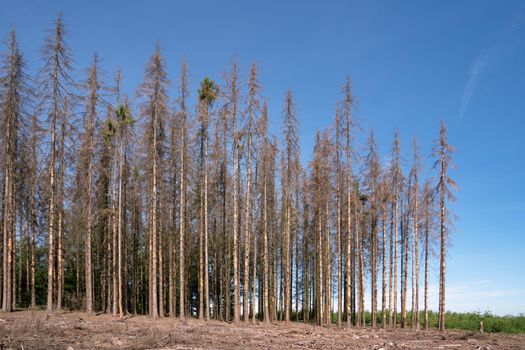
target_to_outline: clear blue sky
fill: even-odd
[[[364,2],[336,1],[196,1],[183,3],[178,1],[12,1],[2,1],[0,16],[0,35],[5,39],[12,26],[16,28],[31,73],[40,66],[39,53],[45,32],[59,11],[63,11],[70,33],[69,42],[74,54],[77,77],[81,77],[94,52],[98,52],[109,78],[119,64],[124,74],[126,90],[132,93],[142,79],[145,65],[158,40],[167,59],[170,80],[177,82],[180,62],[185,56],[190,68],[193,91],[204,76],[220,80],[235,53],[245,72],[252,61],[259,63],[264,93],[270,104],[272,130],[278,133],[284,92],[293,88],[297,100],[303,158],[304,163],[310,158],[315,132],[330,125],[345,75],[350,73],[358,103],[355,113],[366,133],[374,127],[385,162],[395,128],[399,128],[405,159],[410,160],[410,140],[415,134],[419,138],[428,171],[431,142],[436,137],[440,119],[448,123],[450,142],[457,147],[457,169],[450,173],[459,183],[458,202],[452,208],[459,217],[448,257],[448,282],[447,307],[452,310],[490,310],[500,314],[525,312],[525,115],[525,3],[521,1],[371,1]],[[433,289],[437,289],[437,264],[433,263]],[[5,50],[5,40],[0,49]]]

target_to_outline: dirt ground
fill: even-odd
[[[90,316],[78,312],[56,313],[48,317],[44,311],[25,310],[12,313],[0,313],[0,349],[196,349],[384,349],[525,349],[525,335],[484,334],[462,331],[451,331],[441,334],[435,331],[421,332],[398,330],[347,329],[334,326],[328,328],[292,322],[288,328],[282,323],[267,325],[261,323],[236,326],[230,323],[213,321],[206,322],[190,319],[186,322],[180,322],[175,319],[166,318],[154,321],[146,316],[126,317],[122,322],[107,315]]]

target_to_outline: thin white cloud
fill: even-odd
[[[503,29],[495,34],[490,44],[479,53],[469,68],[468,75],[468,79],[463,91],[460,108],[458,124],[462,122],[476,88],[483,75],[487,70],[489,66],[497,60],[507,46],[514,33],[524,22],[525,16],[524,12],[525,6],[521,5],[514,13],[511,19]]]
[[[459,312],[478,311],[490,311],[498,315],[513,314],[519,314],[525,312],[525,289],[504,289],[488,280],[475,280],[466,282],[448,284],[446,288],[446,306],[447,310]],[[431,302],[431,308],[437,310],[438,305],[437,303],[439,294],[438,285],[429,285],[429,299]]]

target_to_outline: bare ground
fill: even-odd
[[[333,327],[328,328],[292,322],[287,328],[282,322],[268,325],[262,323],[234,325],[229,323],[214,321],[206,322],[190,319],[186,322],[179,322],[178,319],[166,318],[155,321],[145,316],[126,317],[122,322],[108,315],[89,316],[79,312],[57,313],[47,317],[45,311],[26,310],[12,313],[0,313],[0,349],[180,349],[351,349],[525,349],[525,335],[483,334],[464,331],[448,331],[443,334],[433,331],[392,330],[352,329]]]

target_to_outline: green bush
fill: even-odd
[[[453,329],[473,331],[479,331],[480,327],[480,321],[483,321],[484,327],[484,332],[503,333],[510,333],[514,334],[521,333],[525,333],[525,315],[521,314],[517,316],[508,315],[504,316],[499,316],[493,315],[489,312],[470,312],[466,313],[446,312],[446,329]],[[429,311],[428,315],[429,319],[429,328],[438,328],[438,313]],[[371,314],[367,310],[366,315],[366,322],[367,326],[371,326]],[[407,312],[407,327],[411,328],[411,321],[412,317],[411,312]],[[423,328],[424,320],[424,313],[420,312],[420,320],[421,328]],[[381,326],[381,313],[379,310],[377,318],[377,325]],[[332,313],[332,322],[337,323],[337,313]],[[398,314],[397,319],[399,324],[402,315]],[[346,323],[346,317],[343,318]]]

